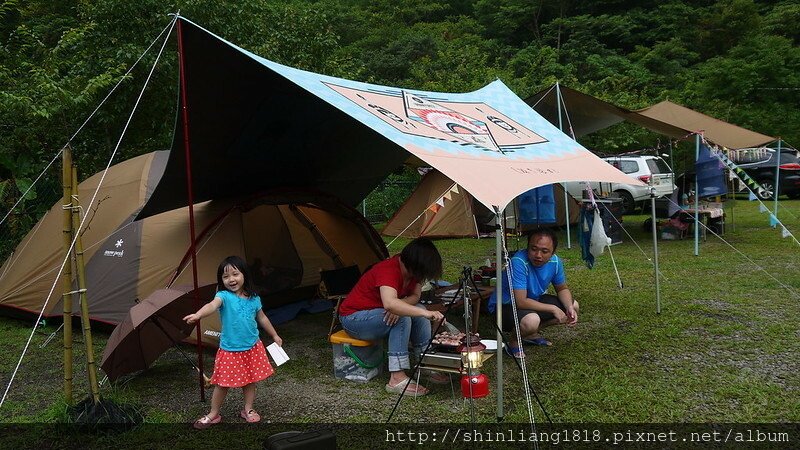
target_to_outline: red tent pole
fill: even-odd
[[[189,128],[185,73],[184,56],[182,33],[182,21],[178,18],[177,25],[180,89],[182,108],[182,116],[187,185],[187,190],[190,233],[190,246],[193,280],[193,292],[195,308],[200,310],[200,300],[197,293],[198,289],[198,283],[196,253],[195,227],[193,206],[194,202],[191,163],[191,154],[189,138]],[[200,401],[205,401],[205,383],[203,375],[203,353],[200,321],[198,321],[196,331],[198,365],[199,371]]]

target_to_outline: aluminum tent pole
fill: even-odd
[[[189,127],[186,88],[185,57],[182,32],[182,22],[179,18],[177,25],[179,70],[180,78],[180,88],[182,108],[181,112],[183,128],[184,148],[187,182],[187,193],[190,235],[190,248],[192,265],[194,302],[196,311],[200,309],[200,300],[197,293],[198,289],[198,283],[196,253],[196,243],[194,213],[193,206],[194,202],[193,195],[193,187],[191,165],[191,155],[189,135]],[[200,401],[205,401],[205,381],[203,377],[203,351],[201,331],[201,321],[197,321],[196,331],[198,366],[198,377],[200,389]]]
[[[669,148],[670,164],[673,175],[673,185],[675,180],[674,181],[675,167],[673,153],[673,143],[671,139],[669,139]]]
[[[503,288],[502,265],[502,233],[504,233],[504,225],[502,222],[502,215],[499,208],[495,207],[496,221],[496,271],[495,276],[497,281],[495,289],[496,297],[496,317],[497,329],[496,334],[497,374],[496,378],[497,388],[496,387],[497,409],[496,417],[498,423],[503,421],[504,414],[503,409],[503,347],[502,324]]]
[[[564,197],[565,219],[567,246],[568,249],[571,249],[571,235],[570,230],[569,209],[569,205],[567,187],[566,182],[561,184],[564,189]],[[559,82],[556,82],[557,111],[558,113],[558,122],[559,130],[563,132],[562,116],[561,105],[561,94]]]
[[[773,227],[777,227],[778,215],[778,208],[779,186],[780,177],[781,151],[781,140],[779,137],[777,144],[776,162],[775,173],[775,182],[773,198],[774,198],[774,207],[773,209],[775,218],[773,223],[771,224]]]
[[[699,217],[699,193],[697,164],[696,164],[699,159],[700,143],[700,133],[696,133],[696,150],[694,186],[694,207],[695,211],[694,216],[694,255],[699,256],[699,230],[700,226]]]
[[[651,186],[650,188],[651,206],[651,215],[654,256],[654,264],[655,286],[656,292],[657,314],[660,314],[661,310],[660,305],[660,289],[659,266],[658,240],[656,223],[655,188]]]

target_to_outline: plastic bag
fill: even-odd
[[[603,253],[606,246],[611,245],[611,239],[607,237],[604,229],[603,222],[600,217],[599,211],[595,208],[594,215],[594,223],[593,221],[590,240],[589,251],[594,257],[597,257]]]

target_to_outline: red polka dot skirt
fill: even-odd
[[[239,352],[227,351],[220,348],[217,352],[211,383],[222,387],[241,387],[267,378],[273,375],[274,371],[268,359],[265,348],[260,338],[251,349]]]

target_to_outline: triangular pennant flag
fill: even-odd
[[[444,198],[447,200],[452,200],[452,193],[453,192],[449,191],[443,195],[443,199]]]
[[[441,208],[441,207],[438,203],[434,203],[428,207],[428,210],[433,211],[431,212],[437,213]]]
[[[774,228],[775,227],[777,226],[778,222],[777,218],[773,215],[775,214],[770,214],[769,221],[770,226]]]
[[[748,190],[748,200],[751,201],[755,201],[757,198],[753,191]]]
[[[436,204],[440,206],[440,207],[444,207],[444,198],[439,198],[436,202]]]
[[[791,235],[791,234],[788,229],[787,229],[784,227],[782,227],[782,232],[781,230],[782,238],[785,238]]]
[[[452,193],[458,194],[459,192],[457,184],[456,186],[455,184],[451,190],[451,192],[454,192]]]
[[[767,210],[767,208],[762,204],[760,204],[759,207],[759,212],[762,213],[766,212]]]

